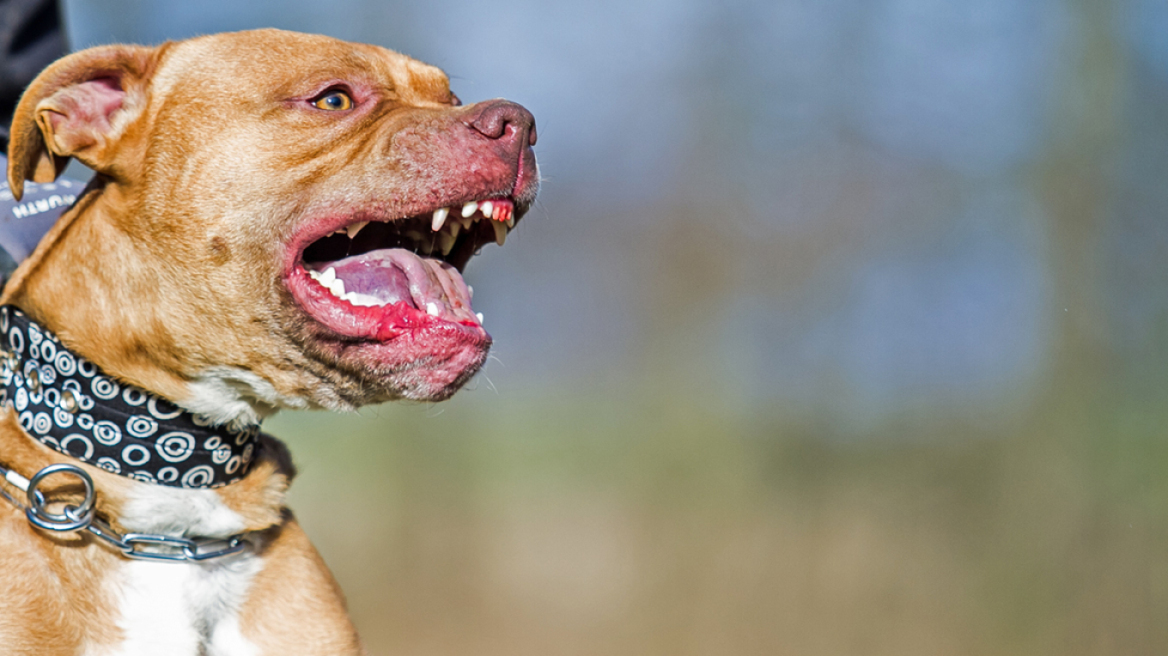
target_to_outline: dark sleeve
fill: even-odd
[[[62,27],[59,7],[56,0],[0,0],[0,127],[6,151],[8,131],[15,107],[22,93],[41,70],[68,52],[66,36]]]

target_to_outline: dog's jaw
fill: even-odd
[[[491,340],[471,306],[471,292],[456,267],[443,259],[442,248],[431,248],[438,239],[419,234],[419,219],[359,222],[360,234],[340,228],[342,234],[311,239],[334,221],[310,221],[288,250],[283,281],[296,307],[311,319],[305,326],[305,344],[325,359],[343,368],[368,372],[370,378],[386,381],[396,396],[424,400],[445,399],[482,365]],[[482,244],[480,233],[469,230],[454,241],[464,249],[478,250]],[[497,222],[505,234],[508,221]],[[455,249],[455,243],[447,243],[447,254]],[[421,221],[431,224],[429,212]],[[489,224],[484,232],[494,234]]]
[[[501,244],[531,206],[538,187],[538,171],[531,147],[536,141],[532,116],[519,106],[503,101],[491,101],[467,108],[452,108],[443,113],[421,112],[410,119],[408,111],[385,137],[387,155],[380,165],[389,179],[398,179],[396,196],[387,198],[374,191],[365,202],[347,200],[306,213],[287,248],[282,279],[297,308],[312,320],[298,335],[317,358],[341,370],[359,372],[365,388],[373,393],[350,401],[361,403],[399,398],[438,401],[450,396],[483,365],[491,341],[471,303],[471,292],[460,274],[469,259],[489,243]],[[351,189],[347,197],[369,194]],[[348,188],[339,173],[340,189]]]

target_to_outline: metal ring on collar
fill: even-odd
[[[37,472],[29,481],[27,492],[29,506],[26,511],[26,516],[31,523],[42,529],[58,532],[70,532],[86,528],[93,520],[95,512],[95,488],[91,477],[83,470],[75,465],[58,463],[46,467]],[[47,477],[58,473],[63,473],[75,476],[81,480],[85,488],[85,496],[80,506],[66,505],[62,513],[51,513],[46,509],[47,499],[38,489],[41,482]]]

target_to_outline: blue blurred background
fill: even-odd
[[[439,405],[388,405],[349,416],[289,412],[266,425],[290,443],[301,470],[292,503],[349,595],[352,610],[372,654],[728,654],[1164,654],[1168,647],[1168,21],[1164,0],[634,0],[474,2],[465,0],[296,2],[66,0],[65,19],[73,48],[119,41],[154,43],[208,32],[272,26],[385,45],[446,69],[464,102],[504,96],[524,104],[538,117],[541,199],[503,249],[489,248],[466,272],[496,345],[488,368],[457,398]]]

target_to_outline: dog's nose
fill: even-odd
[[[468,126],[490,139],[512,141],[522,147],[535,145],[537,138],[534,117],[527,109],[516,103],[501,99],[479,103],[474,112],[463,119]]]

